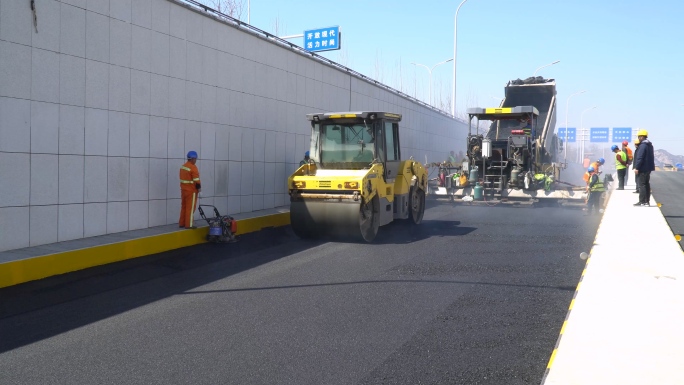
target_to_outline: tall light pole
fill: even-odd
[[[533,77],[537,75],[535,74],[541,69],[549,66],[554,65],[560,62],[560,59],[549,64],[547,64],[536,69],[533,75]]]
[[[567,163],[567,150],[568,128],[568,121],[569,103],[570,99],[574,96],[586,92],[586,90],[583,90],[570,95],[567,100],[566,105],[566,110],[565,129],[565,133],[564,154],[564,163],[568,164]]]
[[[582,136],[582,140],[580,144],[579,161],[581,164],[584,158],[584,136]],[[583,114],[587,112],[597,108],[597,106],[593,106],[593,107],[585,109],[582,113],[581,115],[581,119],[580,130],[584,131],[583,130]],[[567,128],[566,126],[566,130],[567,132]]]
[[[457,49],[457,21],[458,13],[461,7],[467,0],[463,0],[459,5],[456,11],[454,19],[454,48],[453,79],[452,102],[452,117],[455,117],[456,107],[456,81]]]
[[[421,66],[427,69],[429,73],[429,91],[430,93],[429,98],[429,102],[431,106],[433,104],[432,99],[432,71],[438,66],[444,64],[453,60],[453,58],[450,58],[450,59],[440,62],[436,64],[431,68],[423,64],[416,63],[412,62],[410,64],[418,66]]]

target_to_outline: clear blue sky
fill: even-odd
[[[460,10],[458,19],[457,106],[459,111],[472,106],[497,106],[507,80],[531,76],[538,67],[560,59],[558,64],[540,70],[538,75],[556,79],[558,94],[557,128],[565,125],[567,99],[570,94],[582,90],[588,91],[570,99],[568,127],[579,127],[581,111],[596,105],[597,109],[584,113],[584,127],[628,127],[648,129],[655,146],[675,154],[684,155],[684,28],[682,21],[684,2],[677,0],[642,1],[628,0],[468,0]],[[308,29],[339,25],[342,32],[343,50],[329,52],[324,55],[370,77],[379,77],[387,84],[424,100],[428,98],[428,71],[409,64],[415,62],[430,66],[453,57],[454,13],[461,0],[396,1],[384,0],[318,0],[251,0],[251,25],[272,33],[277,19],[280,26],[279,35],[299,34]],[[451,98],[452,62],[433,70],[434,99]],[[301,46],[302,39],[290,40]]]

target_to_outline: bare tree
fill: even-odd
[[[208,5],[216,10],[233,18],[241,20],[244,10],[245,0],[210,0]]]
[[[373,78],[378,81],[382,83],[383,81],[383,76],[384,72],[382,66],[382,59],[381,54],[379,50],[378,51],[377,49],[376,54],[373,71],[374,70]]]
[[[466,112],[468,108],[474,107],[478,107],[478,97],[475,91],[471,88],[469,88],[465,98],[465,110],[456,111],[456,116],[466,121],[468,117]],[[458,110],[458,105],[457,108]]]
[[[451,100],[452,102],[450,84],[442,84],[442,80],[440,80],[439,95],[439,101],[438,108],[446,112],[451,111]]]
[[[280,19],[278,15],[273,22],[272,27],[272,32],[274,36],[277,36],[284,35],[286,30],[286,26]]]
[[[398,67],[399,74],[398,72],[399,82],[399,90],[402,92],[404,92],[404,87],[402,69],[402,60],[400,56],[399,60]]]
[[[338,63],[346,67],[350,68],[351,66],[351,60],[350,62],[348,51],[345,46],[338,50],[338,60],[337,58]]]

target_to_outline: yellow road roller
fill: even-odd
[[[427,173],[422,164],[412,159],[401,160],[399,125],[402,115],[388,112],[338,112],[307,114],[312,128],[309,161],[298,168],[287,180],[290,198],[290,219],[293,230],[299,237],[306,238],[328,237],[372,243],[378,232],[378,228],[398,218],[418,225],[422,220],[425,208],[425,194],[427,183]]]

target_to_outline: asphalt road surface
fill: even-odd
[[[374,245],[300,240],[288,228],[243,236],[240,243],[229,245],[202,245],[0,290],[0,384],[497,384],[540,384],[585,262],[577,256],[590,250],[600,217],[586,217],[577,209],[456,206],[432,202],[419,228],[397,223],[382,227]]]
[[[681,195],[684,190],[684,172],[656,171],[651,174],[651,181],[652,194],[656,202],[663,204],[660,209],[671,228],[674,234],[684,235],[684,200]],[[680,247],[683,242],[680,241]],[[634,200],[637,202],[638,198]]]

